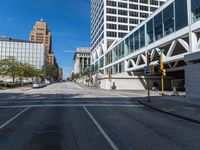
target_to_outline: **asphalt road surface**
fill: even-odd
[[[117,92],[105,91],[97,89],[90,89],[82,88],[72,83],[56,83],[45,88],[23,91],[19,89],[2,92],[0,94],[0,150],[200,150],[200,125],[193,123],[149,109],[144,106],[137,103],[137,100],[145,95],[141,92],[133,92],[131,98],[122,92]]]

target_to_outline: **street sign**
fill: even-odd
[[[144,75],[151,75],[151,70],[150,66],[145,66],[144,69]]]

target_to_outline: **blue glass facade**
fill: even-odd
[[[188,21],[187,8],[187,0],[176,0],[175,3],[175,22],[176,30],[179,30],[184,27],[188,25]]]
[[[192,18],[193,22],[194,22],[200,19],[200,0],[191,0],[191,4],[192,14]]]
[[[116,46],[108,53],[106,54],[107,60],[112,60],[105,64],[108,65],[115,62],[123,57],[124,57],[144,47],[149,45],[158,40],[187,26],[188,26],[188,11],[187,0],[174,0],[173,2],[166,7],[156,15],[147,21],[144,25],[137,29],[120,43]],[[191,8],[192,16],[189,16],[192,18],[193,22],[199,20],[200,20],[200,0],[191,0]],[[120,72],[118,71],[115,65],[115,68],[113,68],[114,72]]]

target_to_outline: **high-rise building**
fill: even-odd
[[[44,43],[48,51],[48,53],[51,53],[51,33],[46,23],[47,22],[44,22],[41,18],[41,21],[40,22],[36,22],[36,24],[33,28],[33,30],[30,34],[29,40],[32,41],[41,42],[39,43]]]
[[[52,38],[51,33],[48,27],[46,22],[43,21],[43,19],[41,19],[41,21],[35,23],[37,24],[33,27],[33,31],[30,33],[29,40],[32,41],[43,43],[46,47],[48,52],[48,63],[54,65],[56,64],[56,61],[55,56],[52,51]]]
[[[91,0],[91,45],[92,53],[96,53],[92,59],[92,63],[100,63],[98,62],[97,62],[99,58],[103,56],[103,55],[113,43],[123,37],[149,16],[164,3],[168,0]]]

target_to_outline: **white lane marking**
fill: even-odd
[[[1,130],[10,123],[21,115],[30,108],[28,107],[26,108],[22,111],[17,114],[13,117],[0,126],[0,130]]]
[[[100,131],[104,137],[113,149],[114,150],[119,150],[119,148],[115,145],[111,139],[106,133],[104,130],[99,124],[93,116],[86,107],[83,107],[86,112],[91,119]]]
[[[126,108],[131,107],[144,107],[143,105],[127,104],[43,104],[45,105],[39,104],[41,105],[17,105],[9,106],[11,105],[7,106],[0,106],[0,108],[20,108],[31,107],[35,107],[39,108],[44,107],[128,107]]]

